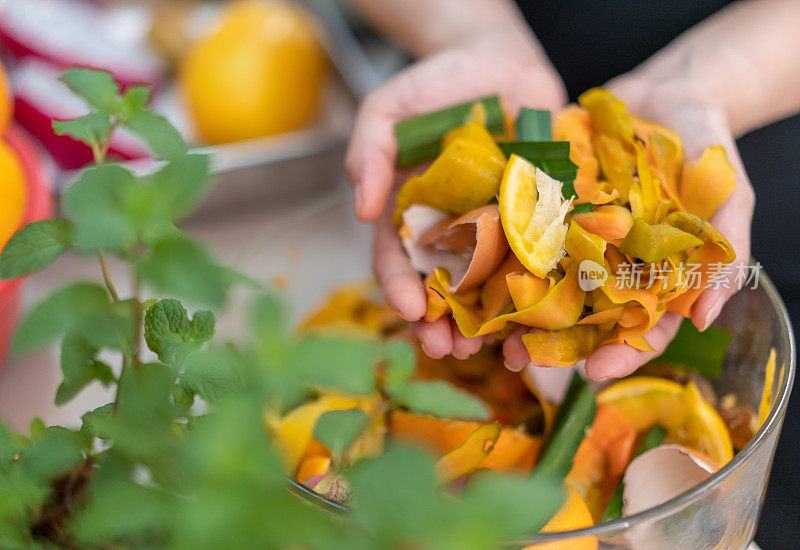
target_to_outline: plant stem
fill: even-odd
[[[111,130],[109,133],[109,138],[101,143],[94,143],[90,144],[91,149],[93,154],[93,158],[95,165],[100,166],[105,162],[110,146],[110,136],[114,131],[118,124],[118,121],[112,119],[112,125]]]
[[[106,260],[105,255],[103,251],[99,251],[98,255],[105,284],[112,298],[115,302],[119,302],[119,296],[115,288],[111,279],[110,274]]]
[[[139,370],[141,363],[140,356],[140,345],[142,325],[143,323],[142,306],[140,298],[140,292],[141,282],[134,269],[133,278],[133,291],[132,302],[134,323],[133,348],[131,356],[135,370]]]

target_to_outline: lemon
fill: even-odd
[[[684,386],[672,381],[654,377],[638,376],[622,380],[601,391],[597,397],[598,403],[614,403],[635,426],[638,432],[643,433],[658,423],[667,430],[669,440],[680,444],[697,451],[711,459],[720,467],[727,463],[733,457],[733,448],[727,427],[717,412],[701,395],[695,385],[691,382]]]
[[[194,44],[181,65],[179,77],[182,91],[200,136],[209,143],[222,143],[253,138],[295,130],[308,124],[316,111],[322,94],[328,63],[312,20],[303,10],[287,2],[246,0],[233,3],[222,14],[217,30]]]
[[[23,221],[27,204],[27,191],[22,166],[15,152],[4,142],[0,139],[0,251],[9,239],[20,227]]]
[[[561,201],[561,183],[551,178],[524,159],[516,155],[511,155],[501,181],[499,196],[499,205],[501,221],[510,247],[523,266],[538,277],[545,277],[565,254],[564,247],[568,226],[563,222],[570,206],[570,201]]]

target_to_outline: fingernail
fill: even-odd
[[[462,360],[469,358],[469,355],[461,355],[454,353],[452,353],[452,355],[455,359]]]
[[[430,354],[425,343],[423,343],[421,342],[420,344],[423,352],[428,356],[430,357]]]
[[[504,366],[509,370],[512,372],[517,372],[521,371],[524,367],[524,365],[522,366],[516,367],[511,365],[506,361],[504,361]]]
[[[703,331],[705,330],[710,326],[720,313],[725,302],[725,296],[719,296],[713,304],[705,316],[703,328],[700,330]]]

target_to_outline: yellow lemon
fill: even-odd
[[[535,275],[543,279],[564,255],[564,246],[567,230],[564,220],[570,204],[561,200],[561,184],[548,176],[524,159],[515,155],[511,155],[502,178],[499,193],[499,205],[501,221],[510,247],[523,266]]]
[[[9,239],[20,227],[23,221],[27,204],[27,192],[23,170],[19,159],[14,151],[4,142],[0,139],[0,251]]]
[[[668,431],[668,440],[685,446],[701,453],[713,461],[720,467],[727,463],[733,456],[733,449],[729,433],[724,422],[716,411],[701,395],[695,385],[691,382],[684,386],[672,381],[654,377],[638,376],[621,380],[600,392],[597,397],[598,403],[614,403],[636,427],[638,433],[643,433],[658,423]]]
[[[287,2],[245,0],[231,4],[225,11],[216,30],[193,45],[182,64],[179,77],[182,90],[200,136],[209,143],[221,143],[247,139],[295,130],[309,123],[319,104],[328,64],[312,19],[303,10]]]

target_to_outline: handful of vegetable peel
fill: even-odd
[[[653,351],[644,336],[667,310],[688,318],[693,304],[715,274],[736,257],[727,239],[708,222],[735,188],[734,172],[721,146],[709,147],[698,160],[686,161],[680,137],[671,130],[629,114],[624,104],[607,91],[596,87],[558,114],[549,130],[549,113],[524,109],[517,120],[515,141],[505,141],[513,131],[492,134],[482,123],[482,106],[491,100],[481,100],[468,112],[466,105],[436,113],[404,121],[396,129],[402,159],[406,133],[428,136],[427,152],[441,151],[424,173],[408,179],[399,190],[394,218],[413,266],[424,275],[428,296],[427,322],[450,314],[465,337],[492,335],[501,340],[517,326],[542,329],[522,337],[534,365],[568,367],[607,343],[624,343],[639,350]],[[440,133],[422,131],[415,126],[436,126]],[[456,121],[453,112],[468,113],[466,120]]]

